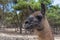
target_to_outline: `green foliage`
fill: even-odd
[[[4,4],[8,3],[8,0],[0,0],[0,4],[6,5]]]
[[[47,17],[49,21],[50,24],[52,25],[56,25],[60,26],[60,7],[58,5],[54,6],[50,4],[52,3],[51,2],[51,0],[37,0],[39,1],[31,0],[18,0],[17,4],[14,6],[12,7],[16,10],[21,10],[23,12],[20,12],[20,13],[16,15],[16,13],[14,12],[9,12],[5,13],[4,20],[6,24],[18,23],[18,21],[19,19],[19,23],[20,21],[21,23],[25,20],[23,19],[26,19],[27,16],[31,14],[30,13],[28,6],[29,6],[34,10],[40,10],[41,9],[40,5],[42,1],[45,5],[46,3],[46,6],[51,5],[48,9],[47,7],[47,11],[46,14],[47,12]],[[6,3],[3,3],[3,0],[0,0],[0,3],[4,4]],[[16,19],[18,18],[18,20]],[[2,14],[1,13],[1,15],[2,15]],[[18,17],[17,17],[17,16],[18,16]]]
[[[51,4],[51,0],[42,0],[44,1],[38,0],[37,2],[34,0],[26,0],[28,1],[24,0],[18,0],[18,4],[17,2],[16,6],[12,7],[16,10],[20,10],[29,8],[28,7],[28,6],[32,6],[30,7],[34,10],[40,10],[40,6],[41,2],[45,3],[47,5]]]
[[[47,6],[51,4],[51,0],[37,0],[39,1],[31,0],[18,0],[18,3],[17,3],[15,7],[14,5],[14,9],[17,10],[21,10],[26,9],[28,9],[28,5],[29,6],[34,10],[40,10],[42,8],[40,6],[41,2],[45,3],[46,5]],[[47,17],[51,25],[60,25],[60,8],[57,4],[56,6],[50,5],[52,6],[48,7],[47,12]],[[26,13],[24,12],[23,14],[24,14],[28,15],[26,14],[27,12],[28,14],[27,10],[26,11]],[[23,15],[21,17],[25,17]]]
[[[51,25],[56,25],[60,26],[60,7],[58,6],[51,6],[49,10],[48,8],[47,16],[49,21]]]
[[[40,10],[41,9],[40,4],[41,3],[37,2],[31,3],[30,1],[30,5],[33,10]]]
[[[28,5],[28,3],[26,1],[20,0],[19,1],[16,5],[15,7],[14,5],[14,9],[18,10],[22,9],[26,9]]]
[[[11,24],[13,21],[14,16],[11,12],[7,12],[6,14],[5,12],[4,22],[7,24]]]

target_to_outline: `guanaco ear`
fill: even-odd
[[[44,3],[41,3],[41,12],[44,16],[45,15],[46,9],[46,7]]]
[[[33,14],[34,10],[29,6],[28,7],[29,9]]]

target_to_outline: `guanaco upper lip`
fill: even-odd
[[[31,25],[25,25],[25,29],[32,29],[34,27]]]

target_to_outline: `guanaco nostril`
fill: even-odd
[[[29,22],[27,21],[24,23],[27,24]]]

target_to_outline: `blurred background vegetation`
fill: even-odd
[[[51,26],[55,31],[54,27],[55,28],[58,28],[56,29],[60,30],[60,9],[59,5],[52,5],[53,1],[54,0],[0,0],[0,25],[1,29],[2,27],[6,28],[4,27],[11,28],[15,28],[13,27],[20,28],[20,33],[22,33],[22,26],[24,25],[22,25],[24,21],[31,13],[31,12],[28,7],[29,6],[34,10],[41,10],[40,3],[41,5],[41,2],[45,3],[46,7],[46,15]],[[60,32],[60,31],[57,31],[59,32]]]

